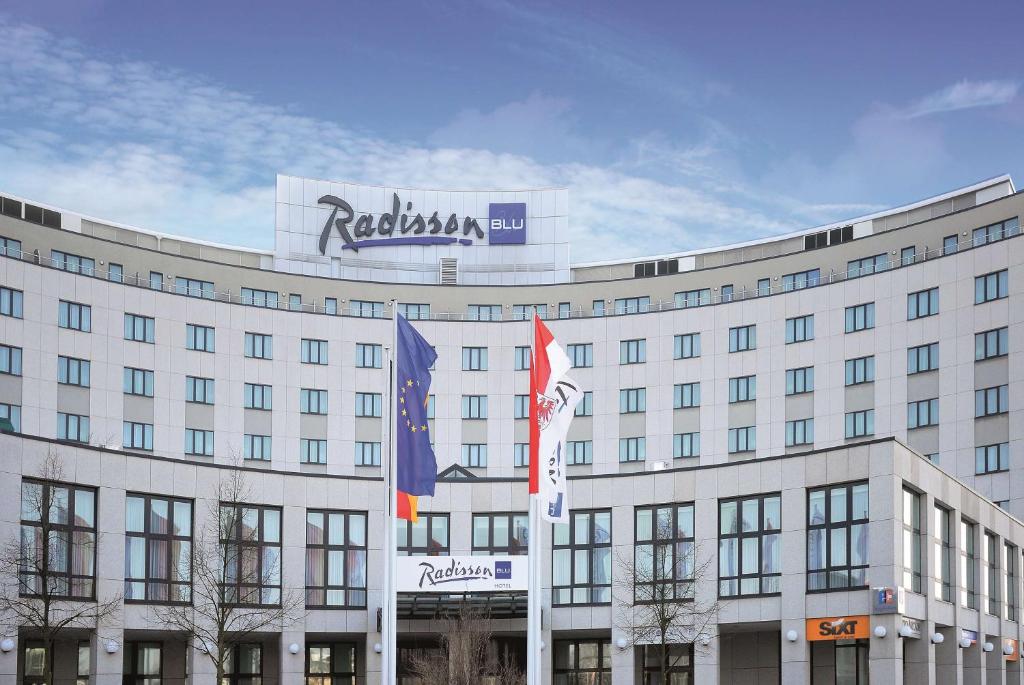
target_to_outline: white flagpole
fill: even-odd
[[[542,684],[541,631],[541,550],[540,525],[538,506],[539,498],[537,494],[529,494],[528,585],[527,648],[527,685],[538,685]],[[537,351],[533,349],[535,323],[531,317],[529,331],[530,348],[532,352],[530,370],[530,374],[534,373]],[[536,397],[529,397],[529,403],[536,402]],[[528,453],[532,458],[532,449],[528,447]],[[532,436],[533,426],[530,431]]]
[[[389,357],[388,448],[388,461],[385,473],[387,499],[384,536],[385,540],[384,556],[385,576],[384,596],[382,606],[381,639],[382,637],[381,681],[382,685],[395,685],[397,676],[397,603],[396,580],[397,552],[396,510],[397,504],[395,443],[397,430],[395,404],[396,399],[398,338],[397,333],[398,301],[393,299],[392,323],[392,345]]]

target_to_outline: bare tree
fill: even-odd
[[[233,648],[265,630],[280,631],[300,620],[304,613],[304,598],[302,592],[282,589],[280,547],[266,547],[261,544],[260,531],[266,528],[266,519],[262,525],[253,517],[256,510],[247,505],[255,501],[243,469],[223,469],[218,482],[215,499],[210,501],[207,515],[197,527],[192,554],[192,605],[171,605],[152,608],[157,620],[169,628],[183,633],[196,642],[211,660],[216,671],[216,683],[222,682],[227,658]],[[281,521],[276,521],[279,536]]]
[[[82,601],[80,597],[94,597],[98,592],[96,585],[96,568],[95,497],[88,510],[84,504],[81,511],[68,505],[86,494],[77,493],[73,485],[66,483],[63,462],[59,454],[51,449],[41,465],[37,481],[23,483],[21,498],[22,519],[27,522],[18,535],[7,541],[0,552],[0,577],[15,581],[6,584],[0,599],[0,617],[10,621],[15,631],[20,627],[42,642],[44,649],[43,682],[52,684],[51,660],[55,643],[68,631],[83,628],[95,630],[120,611],[122,597],[120,592],[103,601]],[[71,532],[70,528],[80,523],[79,516],[92,518],[83,528],[92,528],[93,532]]]
[[[618,607],[615,624],[632,647],[655,648],[658,660],[660,683],[666,685],[673,674],[685,670],[684,653],[672,654],[671,645],[692,643],[695,649],[701,649],[701,637],[710,637],[711,627],[716,621],[721,605],[714,592],[709,599],[703,599],[694,589],[705,581],[714,581],[714,557],[702,554],[702,546],[696,542],[680,542],[676,537],[672,517],[655,516],[652,541],[634,547],[632,557],[616,552],[616,577],[633,580],[615,585],[615,602]]]

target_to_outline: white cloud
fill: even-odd
[[[1001,80],[979,81],[962,80],[941,90],[929,94],[897,113],[900,117],[910,119],[946,112],[981,107],[989,107],[1007,104],[1016,98],[1020,87],[1018,82]]]

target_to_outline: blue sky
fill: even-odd
[[[1024,180],[1024,68],[1020,59],[1024,3],[996,0],[973,12],[960,3],[734,3],[464,2],[140,2],[6,0],[0,7],[0,190],[146,228],[259,247],[272,247],[275,172],[379,184],[458,188],[569,187],[574,261],[667,252],[770,235],[862,214],[1008,172]]]

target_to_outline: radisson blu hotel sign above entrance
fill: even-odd
[[[274,268],[309,275],[368,281],[451,284],[482,285],[514,285],[567,282],[569,278],[568,191],[564,189],[499,191],[431,190],[361,185],[278,175],[277,180]]]

